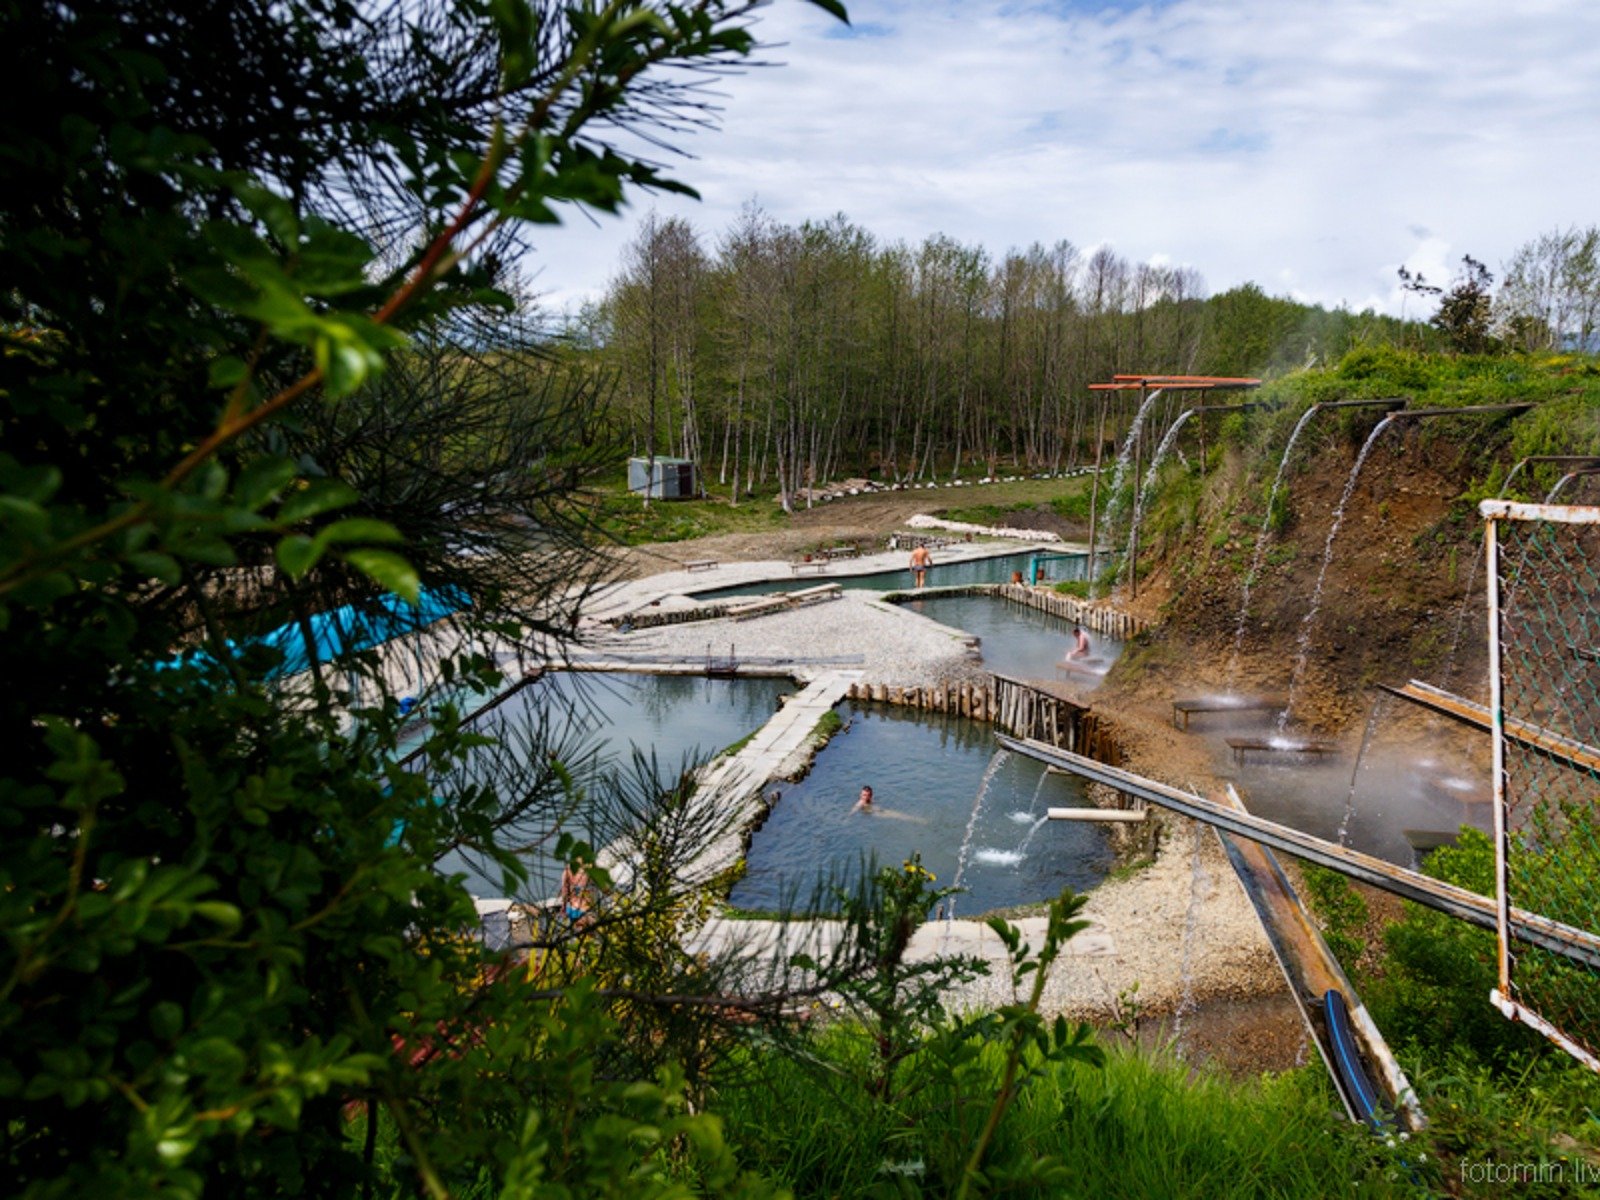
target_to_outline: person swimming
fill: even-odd
[[[926,823],[925,819],[908,814],[883,808],[874,803],[874,793],[871,785],[864,785],[851,812],[864,812],[880,818],[910,821],[917,823]]]

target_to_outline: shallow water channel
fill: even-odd
[[[1428,849],[1453,839],[1463,824],[1488,832],[1492,824],[1492,776],[1488,760],[1488,740],[1454,730],[1441,718],[1426,718],[1422,734],[1414,722],[1402,738],[1375,737],[1357,762],[1358,746],[1348,738],[1335,754],[1315,756],[1250,751],[1238,763],[1226,744],[1226,737],[1270,738],[1278,733],[1273,713],[1211,713],[1193,722],[1212,748],[1218,777],[1236,780],[1252,813],[1407,867],[1418,863]]]
[[[990,671],[1016,678],[1046,680],[1061,678],[1081,686],[1097,684],[1122,652],[1122,641],[1090,632],[1091,655],[1070,673],[1056,670],[1073,644],[1073,623],[993,595],[937,596],[901,602],[907,609],[979,637],[983,666]]]
[[[914,582],[909,568],[850,576],[832,573],[820,576],[809,574],[794,578],[720,588],[693,593],[695,600],[712,600],[790,592],[816,586],[820,583],[838,583],[842,588],[886,591],[911,588]],[[936,550],[933,565],[927,573],[926,584],[930,587],[944,587],[978,583],[1009,583],[1014,572],[1024,572],[1035,552],[1031,551],[956,562],[941,563]],[[1087,564],[1086,555],[1049,562],[1048,569],[1052,579],[1082,578]]]
[[[599,848],[619,833],[627,815],[604,799],[613,792],[613,776],[636,777],[642,772],[656,787],[670,787],[684,769],[698,765],[763,726],[776,710],[779,696],[795,688],[791,680],[552,671],[473,722],[472,730],[498,739],[501,747],[478,751],[462,769],[463,779],[495,779],[503,795],[517,792],[505,782],[531,759],[537,746],[554,748],[590,801],[563,819],[560,827]],[[551,894],[560,869],[549,856],[555,838],[548,836],[558,813],[552,806],[539,806],[503,841],[520,846],[533,878],[527,890],[536,897]],[[455,852],[439,863],[442,870],[466,873],[469,892],[486,898],[508,895],[500,871],[473,853]],[[635,749],[646,757],[636,766]]]
[[[1113,858],[1104,829],[1084,823],[1043,820],[1048,807],[1087,806],[1081,783],[1019,756],[997,751],[990,727],[964,718],[849,702],[838,709],[848,726],[817,755],[812,771],[800,782],[780,787],[780,798],[750,846],[747,875],[733,888],[732,903],[754,911],[809,904],[819,876],[831,871],[844,882],[858,878],[867,854],[883,865],[899,865],[916,852],[943,887],[958,880],[969,892],[955,898],[956,915],[972,916],[988,910],[1052,898],[1066,885],[1083,891],[1102,879]],[[872,785],[876,795],[872,812],[853,809],[861,786]]]

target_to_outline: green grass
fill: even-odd
[[[1029,480],[983,486],[983,502],[944,508],[941,514],[947,519],[976,524],[995,526],[1011,516],[1022,520],[1030,512],[1041,507],[1049,507],[1058,515],[1071,520],[1088,521],[1090,477],[1081,476],[1070,479]]]
[[[607,536],[624,545],[685,541],[722,534],[760,532],[783,527],[789,520],[774,498],[742,499],[737,507],[725,496],[714,496],[705,500],[656,500],[646,507],[641,498],[629,494],[620,486],[615,490],[601,490],[596,495],[595,520]]]
[[[1052,1067],[1027,1087],[1004,1118],[987,1161],[997,1168],[1050,1156],[1066,1167],[1068,1187],[1022,1186],[1003,1194],[1031,1196],[1252,1198],[1414,1194],[1385,1146],[1333,1114],[1336,1103],[1319,1071],[1308,1069],[1240,1084],[1168,1059],[1125,1048],[1111,1050],[1106,1067]],[[922,1164],[911,1177],[927,1195],[947,1195],[992,1094],[1001,1055],[991,1045],[963,1078],[959,1095],[938,1069],[924,1071],[925,1086],[889,1108],[856,1083],[872,1053],[867,1038],[850,1027],[836,1027],[811,1035],[806,1054],[753,1054],[714,1103],[744,1163],[805,1197],[861,1196],[895,1178],[885,1164]]]
[[[725,534],[760,532],[786,527],[790,521],[773,494],[742,496],[737,507],[731,503],[731,489],[710,486],[707,500],[654,501],[646,508],[641,498],[627,493],[625,475],[618,473],[603,478],[592,486],[595,520],[606,535],[624,545],[673,542]],[[983,504],[947,507],[940,503],[948,493],[907,493],[949,519],[992,525],[1008,515],[1048,504],[1060,510],[1081,506],[1087,514],[1085,478],[1066,480],[1025,480],[982,486]],[[850,522],[852,506],[870,497],[847,497],[827,504],[842,525]]]

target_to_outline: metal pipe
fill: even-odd
[[[1319,402],[1312,407],[1319,409],[1335,409],[1383,406],[1392,409],[1402,408],[1410,401],[1404,397],[1391,397],[1380,399],[1359,399]]]
[[[1496,898],[1497,970],[1500,994],[1510,996],[1508,853],[1508,825],[1505,809],[1505,731],[1499,618],[1501,585],[1499,575],[1498,528],[1497,520],[1487,518],[1485,537],[1487,584],[1487,633],[1490,676],[1490,716],[1492,739],[1493,804],[1493,832],[1495,856]]]
[[[1272,848],[1281,850],[1491,931],[1498,926],[1495,900],[1274,822],[1235,810],[1199,796],[1046,744],[996,733],[996,741],[1004,748],[1135,796]],[[1513,937],[1600,970],[1600,936],[1520,909],[1510,908],[1509,923]]]
[[[1426,419],[1443,416],[1471,415],[1522,411],[1535,407],[1534,402],[1516,402],[1508,404],[1429,408],[1407,408],[1392,414],[1398,419],[1414,418],[1419,419]]]
[[[1536,455],[1524,457],[1516,463],[1504,481],[1501,488],[1502,496],[1508,490],[1518,474],[1530,463],[1588,464],[1600,468],[1600,456],[1592,455]]]

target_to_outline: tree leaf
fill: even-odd
[[[298,579],[305,575],[322,555],[322,549],[312,538],[299,534],[294,534],[279,540],[274,554],[278,564],[291,578]]]
[[[348,506],[360,498],[358,493],[348,484],[341,480],[329,478],[310,481],[304,489],[290,496],[279,509],[277,519],[280,525],[292,525],[307,518]]]
[[[352,517],[339,520],[319,531],[315,537],[323,545],[358,542],[371,543],[398,543],[404,540],[401,534],[390,523],[373,518]]]
[[[421,581],[414,567],[402,556],[392,551],[377,549],[362,548],[344,552],[340,557],[377,583],[415,605],[420,599]]]

